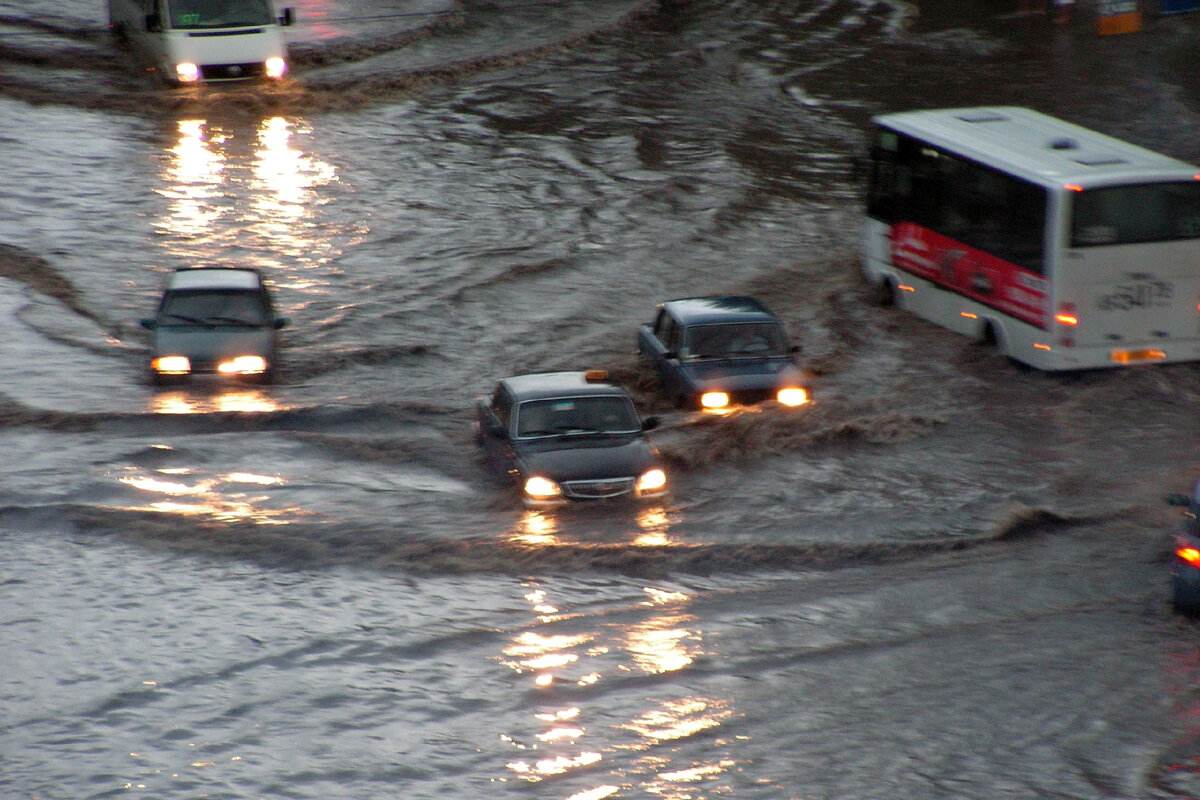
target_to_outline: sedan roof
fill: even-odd
[[[595,395],[618,395],[629,396],[622,386],[608,379],[607,373],[600,371],[561,371],[555,372],[534,373],[506,378],[501,381],[512,393],[519,402],[528,400]]]
[[[778,318],[760,301],[755,298],[747,296],[707,296],[676,299],[662,303],[663,307],[683,325],[743,322],[779,322]]]
[[[177,270],[171,274],[167,286],[169,290],[209,289],[220,290],[256,290],[261,288],[261,276],[256,270],[244,268],[205,267],[203,268],[185,268]]]

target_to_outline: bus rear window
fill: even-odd
[[[1200,238],[1200,181],[1190,181],[1118,186],[1087,190],[1073,194],[1073,212],[1071,230],[1071,247],[1084,247]]]

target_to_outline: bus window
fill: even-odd
[[[1152,242],[1200,238],[1200,181],[1191,181],[1105,187],[1074,193],[1071,246],[1075,247]]]

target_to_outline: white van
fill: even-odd
[[[282,15],[275,14],[271,0],[108,0],[110,25],[115,37],[131,45],[148,69],[157,71],[166,83],[174,85],[252,79],[280,79],[287,74],[288,68],[282,27],[294,22],[292,8],[285,8]]]

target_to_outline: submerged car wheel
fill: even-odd
[[[1200,575],[1197,570],[1185,570],[1173,576],[1172,589],[1172,603],[1175,611],[1192,616],[1200,614]]]

